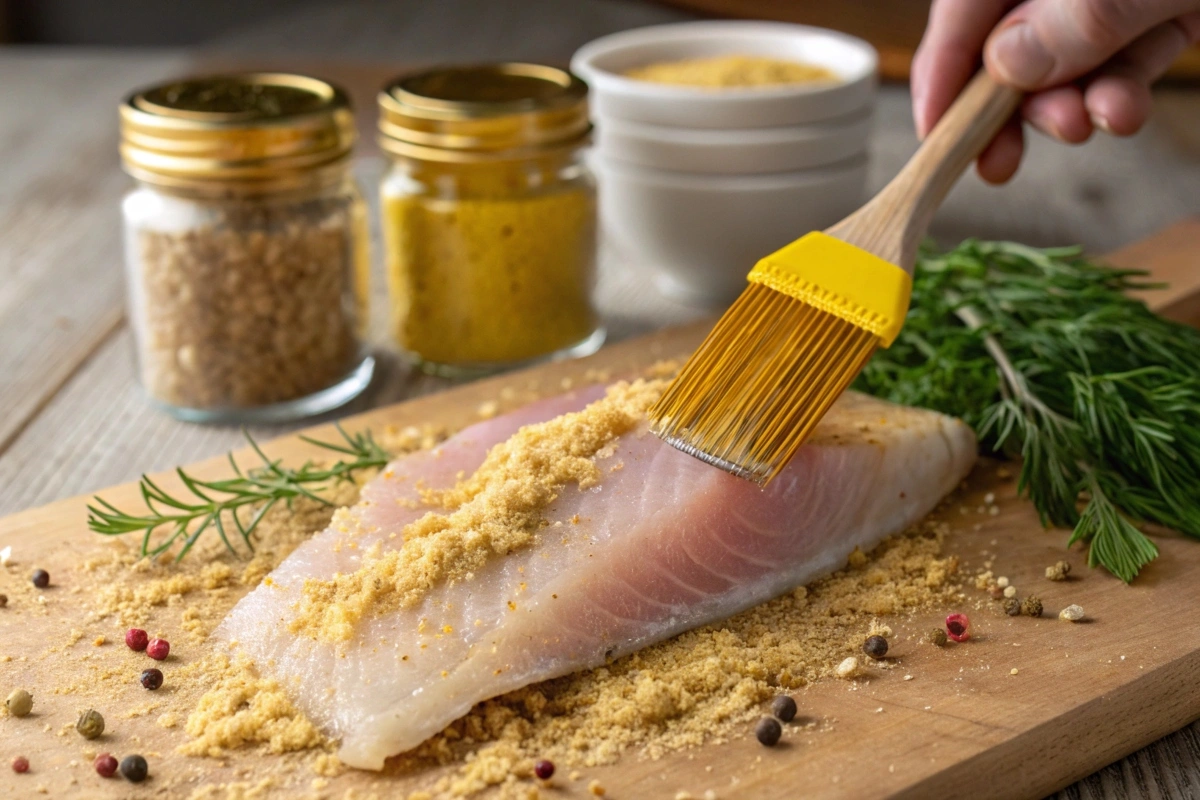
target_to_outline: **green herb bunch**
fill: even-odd
[[[1074,529],[1068,543],[1089,542],[1089,565],[1101,565],[1128,583],[1159,552],[1136,525],[1143,522],[1157,523],[1200,538],[1200,331],[1160,318],[1126,292],[1150,287],[1141,271],[1107,267],[1082,257],[1078,248],[1038,249],[1010,243],[969,240],[946,253],[923,249],[915,274],[911,309],[898,341],[872,358],[855,385],[857,389],[903,404],[923,406],[961,417],[975,429],[985,452],[1023,457],[1019,485],[1036,506],[1044,524]]]

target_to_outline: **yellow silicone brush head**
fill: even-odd
[[[825,234],[811,234],[759,262],[750,276],[750,285],[724,315],[650,411],[651,430],[677,448],[732,473],[764,485],[784,468],[836,399],[846,390],[878,346],[891,345],[907,311],[912,282],[906,272],[866,252]]]

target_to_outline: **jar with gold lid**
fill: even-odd
[[[594,352],[605,338],[592,302],[596,256],[596,190],[580,153],[589,136],[586,84],[566,71],[544,66],[514,63],[437,69],[408,75],[387,86],[380,96],[380,145],[393,159],[381,191],[393,329],[399,348],[426,371],[453,375],[489,372],[536,360]]]
[[[349,401],[369,384],[374,364],[364,344],[369,276],[368,227],[364,200],[348,170],[356,130],[346,94],[327,82],[297,75],[258,73],[181,80],[132,93],[120,107],[122,165],[138,184],[123,200],[129,321],[134,332],[141,380],[152,401],[177,416],[192,421],[283,421],[323,412]]]

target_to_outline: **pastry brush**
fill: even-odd
[[[908,310],[917,249],[935,211],[957,179],[1019,107],[1021,92],[997,83],[981,70],[962,92],[898,175],[866,205],[824,232],[811,232],[758,262],[748,276],[748,286],[688,360],[650,412],[651,430],[679,449],[734,474],[764,485],[779,473],[835,401],[853,381],[878,346],[888,347],[898,335]]]

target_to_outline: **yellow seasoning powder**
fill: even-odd
[[[585,340],[597,329],[597,318],[591,303],[596,244],[596,208],[594,187],[586,175],[564,176],[562,158],[545,157],[534,161],[472,164],[402,163],[383,189],[384,225],[395,337],[401,348],[424,362],[470,368],[511,364],[549,354]]]
[[[626,71],[626,77],[658,83],[708,88],[739,88],[837,81],[838,75],[825,67],[786,60],[736,54],[721,56],[652,63]]]

